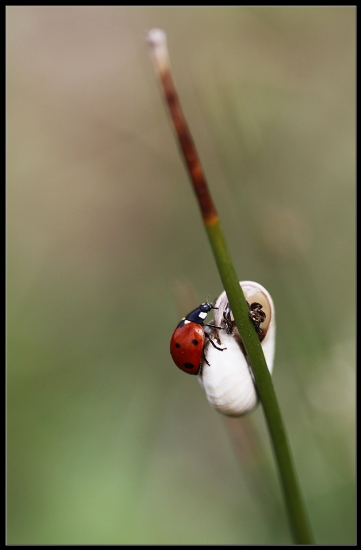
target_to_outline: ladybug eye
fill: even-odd
[[[251,369],[246,358],[245,351],[229,305],[227,296],[224,291],[216,302],[217,310],[214,316],[215,325],[220,326],[226,330],[217,330],[217,342],[225,348],[221,354],[212,346],[207,344],[205,348],[205,358],[209,365],[203,364],[199,380],[206,393],[207,399],[217,411],[228,416],[242,416],[253,410],[258,405],[258,397]],[[239,282],[249,306],[250,316],[261,342],[269,371],[272,372],[275,347],[275,313],[272,298],[265,288],[257,283],[249,281]]]

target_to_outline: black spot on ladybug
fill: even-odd
[[[176,343],[175,346],[176,348],[180,348],[181,347],[179,343]]]
[[[198,345],[199,343],[197,340],[193,339],[192,340],[192,344],[194,345]]]
[[[183,365],[185,368],[190,370],[195,368],[195,366],[193,364],[189,363],[184,363]]]

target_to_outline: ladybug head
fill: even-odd
[[[213,305],[213,304],[209,302],[205,302],[200,305],[198,309],[201,311],[199,312],[205,312],[207,313],[211,311],[211,309],[219,309]]]
[[[191,322],[194,322],[198,324],[203,325],[206,317],[209,312],[213,309],[218,309],[213,304],[209,302],[204,302],[206,303],[199,304],[201,305],[188,314],[185,318],[187,320]]]

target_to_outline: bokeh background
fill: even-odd
[[[355,7],[7,7],[7,544],[288,544],[291,539],[262,409],[243,419],[226,419],[211,409],[196,379],[177,370],[169,356],[169,339],[179,318],[208,297],[213,299],[223,291],[183,164],[178,151],[145,46],[145,32],[155,26],[166,29],[175,79],[223,225],[240,279],[257,280],[271,292],[276,305],[278,331],[274,380],[316,540],[320,544],[355,544]]]

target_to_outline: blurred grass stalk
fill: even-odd
[[[264,411],[277,463],[287,510],[295,544],[313,544],[313,538],[299,487],[288,441],[284,425],[271,378],[257,333],[249,317],[249,311],[246,300],[239,284],[239,280],[232,262],[220,223],[219,217],[208,188],[192,137],[182,111],[171,73],[165,33],[159,29],[152,29],[148,34],[148,44],[155,71],[160,83],[181,150],[197,197],[203,220],[218,268],[223,285],[228,297],[233,314],[251,364],[259,395]]]

